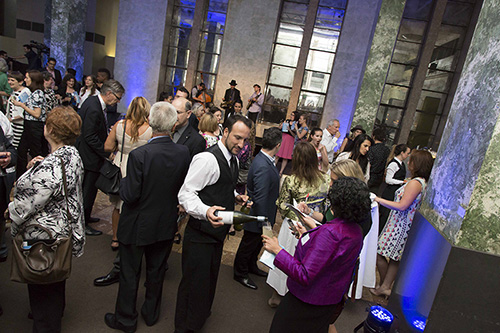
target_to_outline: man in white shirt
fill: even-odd
[[[339,129],[340,127],[340,123],[338,119],[334,119],[329,121],[327,127],[323,131],[323,137],[321,143],[326,147],[329,163],[332,163],[334,159],[334,155],[335,151],[338,146],[337,142],[339,137],[340,137],[340,133]]]
[[[235,189],[238,176],[238,168],[236,156],[243,147],[245,139],[249,137],[252,123],[249,119],[240,115],[233,115],[226,120],[223,135],[220,141],[209,149],[194,156],[184,183],[178,195],[179,203],[190,216],[185,232],[182,253],[182,279],[179,286],[177,299],[175,321],[175,332],[193,332],[201,329],[211,312],[222,254],[223,243],[231,226],[220,222],[221,217],[216,216],[216,211],[223,210],[234,211],[235,202],[241,204],[248,200],[248,196],[236,194]]]

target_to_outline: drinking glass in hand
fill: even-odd
[[[271,238],[274,237],[272,226],[270,222],[268,221],[264,221],[266,222],[262,222],[262,231],[263,235],[264,235]]]

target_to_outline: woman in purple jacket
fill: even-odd
[[[282,300],[273,319],[270,332],[328,332],[329,325],[335,321],[343,307],[343,297],[352,281],[354,269],[363,243],[363,234],[359,223],[365,220],[370,213],[370,203],[368,186],[358,178],[346,177],[334,182],[329,193],[329,198],[334,219],[318,227],[307,231],[300,224],[297,228],[301,236],[293,257],[279,246],[277,239],[263,236],[264,249],[277,255],[273,263],[288,276],[287,284],[289,291]]]

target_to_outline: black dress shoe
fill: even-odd
[[[95,223],[100,221],[100,218],[90,217],[88,224],[89,223]]]
[[[102,232],[91,227],[87,225],[86,227],[85,225],[85,234],[89,236],[93,236],[102,235]]]
[[[234,276],[234,280],[238,282],[244,286],[254,290],[258,289],[257,285],[248,277],[240,277]]]
[[[258,268],[256,269],[250,270],[249,273],[262,277],[267,277],[268,275],[268,273]]]
[[[121,330],[122,331],[128,333],[132,333],[136,331],[136,325],[134,326],[128,327],[130,326],[125,326],[122,324],[116,321],[116,317],[115,314],[111,313],[107,313],[105,316],[104,320],[107,326],[113,329]]]
[[[111,272],[105,276],[99,277],[94,280],[94,285],[97,286],[106,286],[119,282],[119,273],[113,271]]]

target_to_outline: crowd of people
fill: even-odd
[[[173,244],[182,242],[182,278],[178,288],[175,319],[175,332],[194,332],[200,330],[211,313],[225,239],[236,232],[232,225],[223,223],[219,211],[234,211],[237,205],[250,206],[250,215],[267,217],[273,227],[278,213],[283,219],[276,237],[262,236],[262,222],[246,222],[234,263],[234,280],[249,289],[258,289],[250,274],[265,277],[273,291],[267,305],[278,308],[270,327],[270,332],[335,332],[334,322],[340,314],[359,261],[364,237],[372,231],[372,205],[377,202],[381,207],[375,232],[380,234],[376,251],[380,282],[370,290],[375,295],[389,297],[415,213],[420,205],[433,163],[430,153],[399,144],[391,150],[385,144],[385,129],[377,128],[370,137],[362,127],[354,126],[341,144],[340,120],[329,120],[325,129],[309,127],[308,115],[295,111],[280,125],[264,129],[259,150],[255,143],[256,129],[264,98],[259,85],[255,84],[245,112],[236,81],[231,81],[223,99],[222,109],[214,105],[202,82],[190,91],[180,86],[174,94],[162,93],[155,104],[140,96],[134,97],[122,120],[115,109],[126,89],[105,69],[100,69],[96,75],[85,75],[81,87],[70,70],[63,76],[55,69],[56,59],[49,58],[45,71],[29,70],[24,76],[18,72],[7,72],[9,88],[5,112],[0,114],[0,209],[8,209],[12,237],[20,233],[28,240],[68,237],[72,238],[72,255],[83,255],[86,236],[97,236],[103,233],[90,225],[96,221],[91,215],[98,190],[96,184],[105,160],[111,160],[121,174],[119,194],[110,194],[112,228],[111,249],[117,252],[111,272],[94,280],[95,287],[120,283],[114,312],[106,313],[104,320],[107,326],[126,332],[135,332],[138,319],[136,305],[142,258],[146,259],[146,296],[140,312],[146,324],[151,327],[159,320],[164,276]],[[65,301],[65,284],[65,280],[51,283],[28,284],[34,332],[60,332]],[[263,249],[274,257],[269,273],[256,265]],[[0,259],[4,261],[8,252],[3,238]],[[0,233],[4,233],[5,220],[0,216]],[[285,174],[287,163],[291,163],[291,174]],[[9,195],[13,186],[13,200],[9,203]]]

